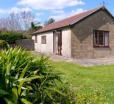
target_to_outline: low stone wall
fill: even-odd
[[[18,40],[16,41],[16,45],[21,46],[21,47],[26,49],[29,50],[34,50],[34,41],[30,39],[21,39],[23,40]]]

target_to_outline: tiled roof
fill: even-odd
[[[82,13],[78,14],[75,15],[60,21],[50,24],[45,26],[41,29],[33,33],[33,34],[40,33],[48,31],[57,29],[68,26],[72,25],[87,17],[92,14],[96,12],[101,9],[104,9],[104,7],[101,7],[91,10],[86,11]]]

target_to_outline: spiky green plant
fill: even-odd
[[[16,104],[23,102],[28,102],[25,98],[24,100],[24,96],[23,92],[27,89],[25,85],[25,84],[30,82],[35,79],[39,79],[42,78],[38,75],[35,75],[31,70],[31,72],[29,71],[31,67],[32,65],[32,60],[33,62],[31,55],[29,55],[26,51],[22,51],[22,49],[14,48],[16,49],[10,48],[12,49],[5,50],[1,52],[0,53],[0,100],[1,100],[9,104],[9,103]],[[29,75],[28,73],[29,72]]]
[[[70,102],[71,100],[69,96],[67,96],[68,91],[62,86],[61,88],[59,85],[60,79],[59,75],[54,72],[53,72],[52,68],[48,62],[48,58],[41,57],[41,58],[34,57],[31,53],[23,50],[24,49],[18,48],[9,48],[11,49],[1,51],[0,54],[0,102],[2,102],[4,104],[41,104],[39,103],[46,104],[54,104],[58,103],[63,104],[68,104],[72,103]]]

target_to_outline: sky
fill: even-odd
[[[13,12],[17,13],[25,11],[28,12],[32,12],[35,17],[35,21],[36,20],[39,22],[44,22],[48,20],[49,18],[53,18],[57,21],[79,13],[92,9],[94,9],[95,8],[103,5],[103,2],[105,2],[104,4],[107,8],[112,14],[113,16],[114,14],[114,0],[0,0],[0,18],[4,18],[8,16],[9,14]]]

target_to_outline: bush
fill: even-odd
[[[4,40],[0,40],[0,49],[8,48],[8,43]]]
[[[26,39],[28,37],[23,36],[23,34],[19,32],[1,32],[0,37],[1,40],[4,40],[10,44],[16,43],[14,42],[17,40],[22,39]]]
[[[10,49],[1,51],[0,54],[0,102],[2,102],[4,104],[73,104],[72,98],[70,94],[68,93],[70,92],[69,88],[65,87],[62,85],[60,75],[54,72],[53,73],[53,68],[49,63],[48,58],[44,58],[43,55],[41,58],[37,58],[30,54],[30,53],[19,48],[14,48],[16,49],[11,48]]]

